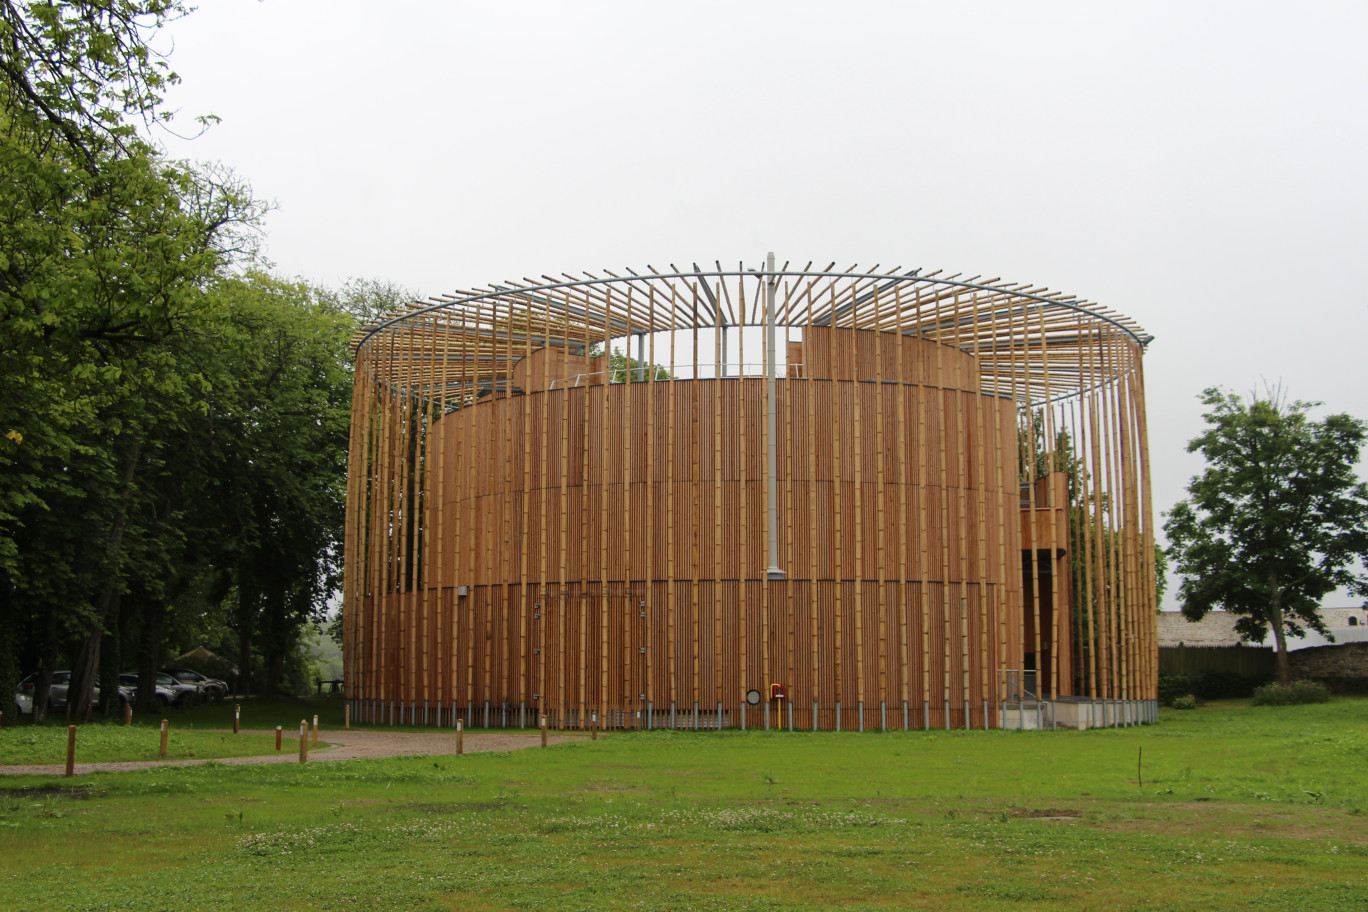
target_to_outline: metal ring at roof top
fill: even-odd
[[[669,284],[675,280],[754,278],[758,280],[788,278],[869,280],[883,280],[886,291],[905,284],[951,287],[984,292],[1003,297],[1071,310],[1112,326],[1144,348],[1154,339],[1126,318],[1103,312],[1095,305],[1072,296],[1051,297],[1047,290],[1027,291],[1012,287],[950,277],[940,279],[936,274],[922,275],[920,269],[904,272],[876,273],[798,269],[754,270],[739,268],[735,270],[700,270],[599,277],[501,287],[483,291],[459,292],[456,297],[413,309],[380,322],[364,331],[352,346],[357,353],[369,340],[383,331],[403,324],[414,318],[442,310],[460,308],[478,301],[509,297],[525,297],[532,294],[575,288],[619,284]]]

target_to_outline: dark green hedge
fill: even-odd
[[[1170,706],[1176,697],[1191,695],[1204,700],[1242,698],[1250,697],[1258,687],[1268,682],[1268,677],[1261,675],[1250,675],[1228,672],[1209,671],[1195,674],[1160,674],[1158,684],[1158,698],[1161,705]]]

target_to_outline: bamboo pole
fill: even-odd
[[[1049,461],[1045,467],[1047,484],[1050,484],[1048,505],[1049,511],[1045,542],[1051,574],[1049,595],[1051,609],[1050,652],[1051,668],[1049,696],[1053,701],[1059,694],[1060,659],[1058,618],[1061,610],[1056,564],[1058,549],[1054,511],[1064,505],[1055,502],[1051,473],[1057,469],[1054,453],[1057,443],[1057,436],[1054,423],[1054,412],[1049,359],[1044,358],[1042,368],[1042,381],[1045,425],[1044,432],[1044,453]],[[1041,351],[1046,351],[1048,347],[1048,335],[1044,312],[1039,311],[1039,330]],[[1043,583],[1039,588],[1043,591]]]
[[[804,330],[804,393],[806,400],[806,439],[807,473],[809,484],[809,511],[815,511],[813,500],[817,495],[818,483],[816,437],[816,398],[819,385],[815,376],[815,347],[813,311],[813,286],[809,285],[804,291],[806,318]],[[811,704],[818,707],[827,693],[821,686],[819,658],[820,643],[819,630],[819,565],[817,553],[818,525],[810,521],[808,535],[809,555],[808,594],[810,635],[811,687]],[[834,383],[828,381],[820,385],[828,389],[834,388]],[[820,723],[815,717],[810,725],[815,729]]]
[[[633,653],[632,623],[631,618],[636,616],[638,600],[633,597],[632,581],[636,578],[632,558],[633,545],[632,524],[632,489],[631,476],[633,441],[635,434],[633,415],[634,386],[631,366],[632,310],[631,305],[633,289],[628,286],[625,310],[626,325],[624,340],[626,349],[624,387],[620,392],[624,400],[622,430],[625,436],[621,446],[623,461],[621,479],[623,524],[622,549],[624,566],[621,577],[626,596],[623,600],[621,622],[621,644],[622,662],[620,688],[620,705],[625,710],[634,699],[632,684],[634,667],[638,666],[640,653]]]
[[[835,612],[833,622],[834,687],[833,696],[836,704],[841,704],[847,696],[844,678],[845,667],[844,642],[844,598],[845,583],[850,574],[845,565],[843,492],[845,477],[842,454],[845,447],[839,443],[833,446],[833,484],[835,565],[834,576]],[[833,382],[833,423],[840,422],[848,411],[842,408],[845,399],[842,379]],[[831,352],[832,366],[836,368],[838,360],[837,347],[839,343],[836,320],[832,320]],[[836,305],[834,286],[831,290],[831,306],[834,312]],[[839,371],[833,369],[833,375],[839,376]]]
[[[721,685],[722,629],[722,607],[723,587],[716,570],[722,567],[724,478],[722,434],[723,424],[723,374],[726,355],[722,340],[723,319],[719,316],[714,332],[715,364],[712,386],[713,420],[712,428],[713,438],[712,484],[713,494],[713,567],[715,572],[712,585],[713,603],[712,645],[713,667],[712,693],[708,694],[696,692],[695,701],[709,706],[720,698]],[[726,290],[726,284],[718,279],[717,295]]]
[[[1145,684],[1144,699],[1157,701],[1158,649],[1155,613],[1159,608],[1156,588],[1157,578],[1151,484],[1147,457],[1149,452],[1145,400],[1145,385],[1141,353],[1137,345],[1135,352],[1135,404],[1137,431],[1138,463],[1141,471],[1140,504],[1144,525],[1142,563],[1148,570],[1145,585],[1144,622],[1145,644],[1148,673]]]
[[[466,424],[467,440],[463,482],[467,485],[470,508],[467,517],[472,529],[470,553],[467,564],[471,578],[466,614],[469,624],[467,639],[467,702],[473,704],[476,695],[475,682],[477,631],[479,600],[486,588],[489,563],[487,550],[482,550],[488,536],[487,525],[475,531],[477,479],[474,470],[480,467],[477,419],[477,400],[482,371],[480,363],[477,359],[470,389]],[[481,650],[483,673],[482,693],[489,694],[488,667],[488,645],[482,645]],[[473,315],[471,329],[478,333],[483,328],[483,306],[477,302]],[[479,344],[475,342],[475,352],[479,352]],[[481,559],[475,559],[478,552]]]
[[[899,672],[902,702],[906,706],[912,702],[910,683],[908,613],[908,560],[910,543],[908,539],[908,466],[906,413],[907,409],[907,392],[910,380],[905,362],[906,340],[903,333],[903,315],[902,286],[895,288],[894,306],[896,347],[895,352],[896,385],[894,393],[894,406],[896,414],[896,432],[894,452],[895,464],[898,468],[897,557],[897,603],[898,622]]]
[[[518,537],[519,565],[519,580],[517,604],[519,631],[519,654],[516,695],[520,704],[529,700],[534,692],[531,687],[533,658],[531,641],[536,638],[531,626],[541,619],[528,614],[541,614],[533,607],[537,603],[530,573],[531,549],[529,545],[534,492],[532,466],[535,455],[529,447],[532,430],[533,379],[529,376],[524,382],[529,386],[522,391],[522,433],[523,445],[517,454],[522,470],[521,500],[522,504],[520,533]],[[527,324],[524,328],[522,360],[529,363],[533,353],[532,342],[531,309],[526,316]],[[510,315],[510,357],[506,376],[510,394],[513,382],[515,364],[511,352],[514,324]],[[545,436],[538,436],[537,443],[540,450],[545,453]],[[539,586],[545,581],[542,576],[538,581]],[[510,461],[514,454],[510,446]],[[543,526],[545,521],[539,521],[538,526]],[[546,302],[541,303],[543,309],[547,307]]]
[[[930,674],[930,615],[931,611],[929,573],[930,565],[928,463],[929,448],[927,411],[929,397],[940,393],[929,381],[918,386],[916,397],[918,495],[918,513],[920,630],[922,651],[921,669],[922,725],[929,728]],[[920,289],[918,289],[914,304],[917,315],[921,315]],[[939,368],[939,347],[935,351]]]
[[[676,632],[677,592],[675,555],[676,551],[675,533],[677,522],[675,507],[676,474],[675,469],[677,406],[679,387],[672,383],[667,389],[665,494],[666,492],[666,621],[666,698],[671,704],[678,700],[677,681]],[[678,289],[672,285],[670,289],[670,324],[672,328],[669,336],[670,362],[669,372],[672,380],[677,377],[676,349],[678,318]]]
[[[864,657],[864,581],[865,575],[864,556],[864,499],[863,494],[864,466],[862,414],[864,410],[858,374],[852,373],[853,412],[854,440],[853,476],[854,480],[854,627],[856,699],[860,714],[859,729],[864,727],[863,711],[866,695]],[[855,323],[858,318],[858,305],[853,301],[850,312],[851,324],[851,364],[853,369],[858,369],[858,341]]]
[[[435,563],[439,621],[436,633],[437,643],[444,644],[450,640],[455,616],[454,599],[450,610],[446,609],[445,601],[450,578],[449,554],[446,537],[448,508],[446,497],[447,468],[450,458],[448,449],[451,427],[447,419],[447,394],[450,386],[443,378],[439,384],[438,414],[441,425],[437,434],[436,505],[436,544]],[[458,654],[453,646],[449,651],[444,648],[440,660],[440,672],[437,698],[440,704],[455,700],[454,663]],[[442,358],[444,365],[451,357],[452,330],[450,316],[443,316]]]
[[[699,591],[702,571],[702,548],[701,537],[703,521],[700,495],[703,481],[700,461],[703,443],[700,439],[701,395],[696,384],[691,396],[692,426],[696,431],[690,435],[690,475],[693,482],[690,486],[692,529],[691,544],[692,548],[689,622],[691,626],[689,644],[692,675],[690,695],[694,701],[698,700],[701,684],[700,652],[701,648]],[[692,324],[692,374],[697,379],[699,371],[699,325],[696,317]],[[695,284],[693,288],[693,301],[696,314],[700,286]]]
[[[886,418],[884,392],[885,379],[884,364],[884,334],[877,331],[873,337],[875,344],[875,394],[874,399],[875,431],[875,510],[876,534],[874,563],[877,580],[876,631],[877,692],[881,704],[888,699],[887,638],[887,565],[888,561],[885,474],[886,443],[884,437]],[[873,319],[877,325],[880,317],[880,298],[876,287],[872,300]],[[902,339],[894,339],[897,349],[901,349]]]
[[[746,682],[748,642],[748,579],[755,575],[755,564],[751,553],[754,536],[749,533],[750,526],[748,473],[749,453],[747,428],[749,424],[748,402],[744,363],[745,344],[744,325],[737,328],[738,371],[736,380],[730,381],[736,390],[736,401],[733,407],[738,425],[737,464],[741,541],[737,542],[741,557],[738,580],[737,662],[740,682]],[[771,682],[768,648],[768,581],[761,588],[761,622],[762,634],[760,642],[762,679]],[[759,528],[764,542],[769,542],[769,515],[767,509]],[[743,314],[745,310],[745,282],[740,280],[737,287],[738,300]],[[760,432],[760,452],[765,454],[768,443],[766,425],[762,422]],[[768,485],[774,481],[762,472],[762,503],[767,503]],[[762,385],[762,415],[768,400],[768,382]],[[768,376],[768,353],[767,348],[762,359],[763,368]],[[760,279],[761,289],[756,298],[763,297],[765,279]],[[759,562],[767,564],[768,551],[763,551],[766,557]],[[723,688],[719,686],[717,699],[722,697]],[[720,652],[716,661],[723,664]]]
[[[989,515],[999,513],[990,506],[992,499],[987,484],[989,473],[985,448],[985,395],[980,358],[980,331],[978,323],[982,307],[977,291],[973,294],[970,312],[971,325],[970,344],[976,375],[968,386],[972,389],[973,416],[972,427],[974,434],[970,481],[970,487],[976,500],[975,527],[977,539],[978,657],[978,685],[974,703],[986,714],[989,700],[989,631],[993,628],[989,612],[988,533]],[[988,719],[984,718],[983,727],[988,727]]]
[[[794,521],[794,488],[797,483],[794,468],[794,434],[793,430],[794,382],[788,378],[788,350],[790,333],[786,325],[784,336],[785,370],[782,381],[776,381],[776,390],[782,390],[782,397],[784,430],[777,444],[784,452],[784,477],[789,482],[783,486],[784,503],[783,538],[784,570],[789,577],[798,576]],[[795,585],[787,582],[783,587],[784,622],[782,634],[781,647],[785,656],[785,681],[793,691],[792,699],[798,697],[797,658],[797,640],[795,624]],[[788,310],[792,288],[785,282],[784,311]],[[777,365],[770,365],[779,377]]]
[[[597,531],[599,539],[599,591],[597,595],[599,639],[598,690],[592,705],[607,717],[609,660],[608,625],[610,604],[609,597],[609,553],[608,518],[610,457],[609,418],[609,401],[611,397],[611,348],[612,300],[610,296],[605,305],[606,317],[604,323],[603,352],[605,376],[602,388],[598,391],[601,399],[600,439],[599,494],[599,523]]]
[[[948,503],[952,495],[947,463],[950,456],[947,428],[950,424],[949,417],[955,413],[948,402],[945,387],[946,372],[944,363],[946,343],[943,339],[937,339],[936,358],[936,371],[939,403],[938,416],[940,420],[939,453],[940,557],[941,612],[942,694],[943,727],[950,728],[949,708],[951,697],[951,645],[952,635],[950,601],[951,580],[950,575],[951,554],[949,546],[952,527]],[[956,387],[952,384],[951,396],[958,400]]]
[[[643,692],[638,698],[644,697],[645,705],[641,706],[642,712],[647,712],[654,706],[655,692],[655,645],[653,632],[656,616],[656,582],[659,572],[660,559],[656,551],[658,521],[656,497],[657,488],[656,467],[658,430],[657,419],[658,390],[665,387],[657,387],[656,334],[652,331],[649,335],[649,360],[646,368],[647,434],[646,472],[643,481],[646,498],[646,563],[643,590],[647,616],[640,626],[646,649],[643,673]],[[656,324],[656,285],[649,288],[648,309],[650,325],[654,331]],[[647,716],[647,728],[651,722]]]
[[[548,599],[548,605],[555,604],[557,638],[555,707],[557,715],[557,727],[562,729],[566,726],[569,706],[568,664],[564,654],[568,649],[566,622],[573,603],[569,596],[569,562],[571,551],[569,536],[569,451],[570,447],[569,424],[571,407],[574,397],[581,394],[563,388],[558,394],[560,443],[559,458],[558,576],[558,600]],[[563,350],[569,351],[570,343],[570,322],[563,323]],[[565,308],[569,310],[569,291],[565,295]]]

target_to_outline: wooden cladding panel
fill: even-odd
[[[760,381],[727,380],[619,385],[496,400],[472,406],[439,422],[437,432],[472,442],[463,479],[448,468],[445,488],[453,499],[438,506],[431,478],[425,497],[443,512],[443,526],[464,529],[467,545],[454,556],[454,581],[469,585],[522,582],[524,549],[552,548],[555,560],[535,553],[526,565],[530,580],[540,578],[543,567],[559,569],[562,548],[568,558],[567,579],[645,579],[649,554],[673,557],[676,577],[761,578],[766,565],[764,524],[766,514],[760,434],[748,433],[744,452],[735,444],[721,448],[721,461],[705,446],[697,460],[675,458],[676,478],[665,477],[670,461],[636,456],[652,449],[639,441],[628,446],[620,421],[629,399],[676,397],[673,414],[688,416],[697,385],[758,393]],[[939,558],[948,553],[949,580],[979,578],[981,553],[995,554],[1002,527],[997,513],[1016,514],[1015,467],[1000,462],[1015,455],[1014,411],[1005,400],[981,396],[1002,438],[996,447],[971,447],[969,422],[953,416],[973,414],[972,407],[957,408],[948,421],[925,420],[926,479],[948,485],[902,484],[899,467],[868,446],[858,462],[846,453],[857,413],[871,426],[881,419],[872,409],[878,390],[868,383],[796,381],[781,385],[780,409],[792,413],[796,430],[804,430],[809,403],[825,428],[811,448],[780,446],[779,465],[792,466],[793,475],[779,480],[783,503],[779,526],[780,554],[814,555],[817,578],[879,578],[880,552],[885,567],[898,567],[898,548],[905,549],[909,578],[919,577],[923,555],[934,555],[926,574],[940,579]],[[908,387],[901,396],[885,396],[885,411],[906,408],[904,452],[918,452],[916,409],[935,416],[979,394]],[[582,458],[559,459],[562,434],[546,433],[549,459],[539,459],[543,428],[594,428],[575,416],[603,411],[596,397],[609,398],[609,445],[586,445],[570,433],[565,448],[581,447]],[[755,408],[736,416],[724,411],[723,440],[740,441],[740,421],[760,418],[758,396],[750,396]],[[953,515],[951,525],[919,523],[923,507],[932,515]],[[672,502],[676,532],[671,552],[665,508]],[[436,538],[428,537],[426,563],[436,562]],[[896,436],[899,422],[884,418],[886,437]],[[810,576],[800,559],[789,576]],[[669,414],[669,402],[656,402],[656,414]],[[495,432],[476,435],[469,428],[476,423]],[[565,464],[564,476],[542,469]],[[697,431],[681,426],[675,439]],[[899,544],[899,528],[911,530]],[[857,561],[855,545],[866,543]],[[841,504],[842,522],[833,521]]]
[[[938,385],[944,383],[959,387],[977,387],[978,366],[972,354],[952,346],[912,336],[815,326],[806,328],[802,345],[803,377],[863,381],[901,379],[905,382],[918,385]]]
[[[920,585],[916,583],[773,581],[701,581],[695,594],[691,583],[677,582],[674,603],[669,602],[664,584],[619,586],[576,585],[567,589],[511,586],[473,587],[462,598],[451,589],[436,593],[426,632],[436,635],[438,615],[452,617],[461,640],[475,642],[471,674],[451,676],[458,684],[431,696],[438,703],[512,705],[637,707],[654,706],[734,706],[750,687],[766,691],[770,683],[784,684],[796,707],[842,702],[850,727],[855,727],[856,693],[864,690],[867,727],[876,727],[873,714],[881,702],[900,711],[905,687],[919,710],[923,701],[961,711],[966,698],[978,713],[985,699],[995,706],[995,695],[980,692],[976,649],[970,650],[968,666],[952,648],[948,666],[938,651],[925,658],[918,649],[909,650],[916,660],[906,667],[891,661],[885,686],[878,686],[877,642],[867,637],[863,663],[854,662],[854,587],[862,587],[862,604],[886,606],[885,624],[895,631],[905,623],[912,643],[921,638]],[[933,636],[977,642],[984,637],[979,608],[982,586],[930,584],[928,620]],[[359,670],[363,681],[383,681],[385,670],[401,660],[401,645],[421,616],[412,611],[411,594],[396,594],[365,602],[364,609],[395,635]],[[817,676],[801,661],[794,675],[761,675],[763,652],[779,653],[815,642],[818,650]],[[696,603],[700,637],[675,640],[675,667],[699,667],[699,677],[667,675],[669,643],[658,635],[672,610],[677,624],[691,626]],[[744,655],[737,634],[740,603],[760,604],[765,586],[770,588],[769,640],[760,638],[760,617],[750,620]],[[531,623],[528,656],[496,648],[499,639],[512,640],[524,618]],[[795,612],[791,628],[782,609],[790,586],[798,604],[816,604],[818,624],[814,631],[805,612]],[[362,689],[361,698],[417,700],[417,695],[401,687]],[[711,648],[718,641],[713,602],[721,601],[721,649]],[[921,693],[922,661],[929,662],[931,692]],[[607,685],[598,635],[605,630],[608,648]],[[461,661],[461,657],[436,655],[433,664]]]
[[[763,380],[706,380],[557,390],[520,397],[491,399],[454,413],[437,422],[437,431],[468,447],[463,468],[451,459],[443,466],[449,487],[454,486],[458,470],[466,472],[479,493],[490,493],[510,481],[521,487],[527,471],[532,488],[597,482],[603,479],[665,482],[764,477],[764,452],[759,427],[763,420]],[[856,465],[853,452],[843,452],[843,476],[894,477],[899,475],[898,452],[917,452],[917,408],[932,418],[925,425],[928,477],[938,477],[944,460],[951,486],[972,487],[985,467],[975,445],[974,398],[981,397],[1000,422],[992,431],[999,434],[1009,423],[1015,452],[1015,412],[1009,402],[969,391],[903,386],[884,390],[882,413],[874,384],[833,381],[779,381],[777,394],[779,415],[793,427],[792,437],[777,440],[779,463],[791,466],[791,480],[835,478],[835,448],[852,446],[856,409],[869,438],[881,424],[884,447],[865,446]],[[659,415],[669,409],[673,398],[676,441],[717,434],[728,443],[719,453],[702,446],[694,459],[686,443],[677,453],[672,475],[667,460],[651,457],[667,451],[669,430],[665,424],[628,428],[628,400],[634,413],[642,416],[652,404]],[[718,428],[710,403],[714,396],[740,401],[741,409],[728,405]],[[608,429],[600,431],[598,417],[605,395],[609,400]],[[813,447],[808,445],[808,396],[813,397]],[[898,412],[905,418],[905,435],[899,439]],[[746,429],[746,450],[735,445]],[[693,418],[695,399],[704,406]],[[596,418],[585,422],[586,409]],[[544,444],[548,458],[540,459]]]
[[[491,495],[466,504],[446,504],[444,523],[465,522],[466,537],[492,542],[489,549],[454,562],[454,583],[468,585],[519,584],[523,557],[529,556],[528,582],[550,583],[559,580],[559,564],[548,561],[554,570],[545,579],[538,568],[543,530],[556,553],[561,547],[561,501],[568,519],[565,546],[567,579],[603,578],[602,548],[607,544],[606,575],[611,581],[647,580],[647,555],[656,554],[653,579],[664,578],[665,560],[672,556],[676,578],[707,575],[725,579],[762,578],[767,561],[763,529],[734,522],[744,495],[752,516],[764,517],[763,483],[674,484],[675,522],[694,535],[675,535],[671,545],[666,529],[647,512],[648,485],[585,486],[562,494],[557,490]],[[1012,508],[1009,497],[909,486],[903,505],[895,486],[884,483],[883,528],[876,510],[867,507],[857,527],[852,520],[843,525],[840,535],[820,517],[831,516],[838,493],[844,503],[854,503],[854,482],[793,483],[793,542],[797,555],[814,548],[815,574],[809,561],[797,560],[787,572],[790,578],[877,577],[877,552],[872,549],[857,563],[853,556],[857,534],[867,542],[885,539],[884,561],[905,561],[909,577],[921,576],[924,553],[933,555],[924,570],[933,577],[941,574],[940,552],[948,553],[948,582],[978,581],[977,564],[981,553],[996,554],[1002,527],[995,522],[996,513]],[[913,525],[924,500],[929,511],[937,511],[948,497],[948,510],[976,534],[962,538],[935,527],[919,530]],[[641,534],[628,538],[580,521],[601,516],[605,505],[612,516],[628,517]],[[500,560],[481,556],[495,551],[493,540],[508,521],[512,534]],[[861,484],[863,503],[873,505],[881,494],[878,483]],[[898,511],[904,508],[912,535],[898,540]],[[710,522],[718,499],[724,504],[724,522],[720,530]],[[789,548],[789,529],[780,523],[780,554]],[[714,568],[713,552],[720,534],[722,555]],[[658,489],[653,496],[657,504],[664,498]],[[836,544],[845,559],[838,565]]]

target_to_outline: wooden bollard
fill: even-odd
[[[312,746],[317,747],[318,743],[318,732],[319,724],[317,715],[313,715],[312,740]]]
[[[547,729],[547,719],[544,715],[540,717],[540,727],[541,747],[545,748],[547,745],[547,738],[548,734]]]
[[[300,724],[299,739],[299,762],[304,764],[307,760],[308,745],[307,732],[307,724],[306,720],[301,720]]]
[[[597,741],[598,728],[597,713],[593,713],[591,716],[591,740]]]
[[[239,733],[240,719],[240,703],[236,703],[235,706],[233,721],[233,733],[235,734]]]
[[[457,755],[463,755],[464,751],[463,738],[463,725],[462,720],[457,720],[456,725],[456,751]]]
[[[350,730],[350,703],[344,705],[344,730]]]
[[[280,752],[282,748],[282,726],[278,725],[276,728],[276,732],[275,749]]]
[[[65,777],[74,777],[74,772],[76,737],[77,727],[71,724],[68,728],[68,739],[66,760],[65,773]]]
[[[123,707],[124,723],[125,726],[131,726],[132,720],[132,708],[131,703],[125,703]]]
[[[167,754],[169,726],[169,721],[166,719],[162,719],[160,729],[160,757],[165,758]]]

